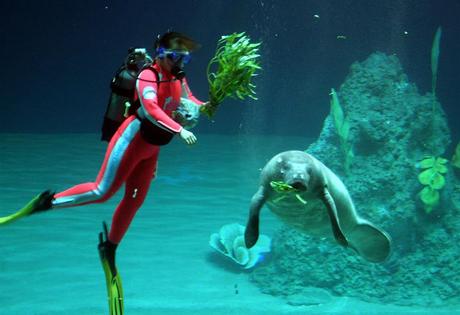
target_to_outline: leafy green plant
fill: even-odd
[[[432,110],[431,117],[432,117],[431,122],[431,138],[429,142],[429,146],[432,152],[433,151],[434,141],[433,137],[435,137],[436,119],[435,120],[436,114],[436,90],[438,70],[438,65],[440,53],[440,47],[442,31],[442,28],[439,26],[436,31],[433,40],[431,52],[431,60],[432,82],[432,107],[431,112]]]
[[[455,152],[452,158],[451,164],[455,167],[460,168],[460,142],[459,142],[456,147]]]
[[[251,43],[250,38],[243,33],[234,33],[230,35],[222,36],[218,42],[215,55],[208,64],[207,71],[207,76],[209,84],[209,96],[210,104],[206,106],[202,107],[202,111],[210,118],[214,115],[218,107],[226,97],[237,98],[242,100],[248,97],[257,100],[256,95],[255,86],[250,80],[257,75],[256,71],[261,69],[260,62],[259,47],[262,43]]]
[[[331,103],[331,114],[333,118],[335,127],[340,140],[342,151],[344,155],[345,161],[345,169],[346,173],[349,173],[350,168],[352,160],[354,156],[351,144],[348,140],[349,137],[350,125],[348,118],[344,116],[343,110],[340,104],[337,93],[334,89],[331,89]]]
[[[435,34],[432,45],[431,58],[432,80],[432,91],[433,97],[435,100],[436,90],[437,77],[438,67],[438,63],[440,52],[440,41],[441,39],[442,29],[439,25]]]
[[[274,191],[279,192],[285,192],[296,191],[296,189],[290,185],[282,181],[271,181],[270,184]]]
[[[425,207],[425,211],[429,213],[439,204],[440,196],[439,190],[441,190],[445,185],[445,178],[443,174],[447,173],[448,170],[446,165],[448,160],[441,157],[428,156],[421,161],[419,165],[423,172],[419,173],[418,178],[420,183],[425,186],[420,192],[420,198],[423,203]]]
[[[301,197],[298,190],[290,185],[282,181],[272,181],[271,180],[270,185],[275,192],[284,194],[289,193],[294,193],[296,198],[300,202],[305,206],[308,202]],[[285,196],[282,196],[274,200],[275,203],[285,198]]]

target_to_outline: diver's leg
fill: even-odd
[[[126,232],[135,214],[144,201],[151,183],[155,175],[156,168],[159,151],[159,147],[154,147],[151,157],[140,162],[139,163],[129,176],[126,181],[125,193],[112,218],[112,223],[109,236],[109,240],[114,243],[118,244],[121,240]]]
[[[77,185],[62,192],[55,194],[52,204],[53,208],[74,206],[92,203],[104,202],[116,193],[138,162],[140,157],[137,151],[139,145],[140,135],[139,131],[140,123],[134,116],[124,122],[122,126],[113,137],[109,144],[102,166],[95,182],[91,182]]]
[[[107,227],[104,221],[104,231],[99,236],[99,241],[98,248],[99,254],[106,279],[109,307],[110,314],[123,314],[124,310],[123,291],[121,277],[116,265],[116,251],[118,244],[121,240],[137,210],[143,202],[147,193],[150,183],[153,179],[155,173],[159,147],[155,147],[152,152],[154,154],[149,158],[138,163],[127,179],[126,184],[126,188],[124,197],[117,208],[114,215],[110,235],[107,235]]]
[[[55,208],[75,206],[91,203],[102,202],[111,197],[120,187],[134,168],[138,162],[146,158],[151,150],[154,146],[147,143],[142,139],[139,131],[140,127],[140,121],[133,116],[124,122],[112,139],[108,147],[102,167],[95,182],[82,184],[73,187],[65,191],[56,194],[46,191],[40,194],[33,199],[20,210],[10,215],[4,217],[0,217],[0,225],[8,224],[22,217],[35,213]]]

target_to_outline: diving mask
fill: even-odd
[[[166,53],[166,57],[170,59],[175,63],[177,63],[188,64],[191,60],[191,54],[187,51],[171,51]]]
[[[184,65],[190,62],[191,58],[190,52],[186,50],[180,50],[166,49],[162,47],[159,47],[156,52],[156,56],[159,58],[166,58],[170,59],[173,63],[172,69],[171,70],[171,74],[181,81],[184,78],[186,74],[183,68]]]
[[[166,57],[170,59],[176,64],[182,63],[183,65],[188,64],[191,60],[191,54],[189,51],[185,50],[174,50],[166,49],[162,47],[161,47],[157,49],[157,57],[161,58],[165,58]]]

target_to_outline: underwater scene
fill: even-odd
[[[460,0],[404,0],[360,1],[280,0],[98,1],[6,1],[0,4],[2,78],[0,86],[2,113],[0,117],[0,315],[108,314],[113,315],[239,315],[374,314],[460,314],[460,93],[457,85],[460,80]]]

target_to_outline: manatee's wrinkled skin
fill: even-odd
[[[254,245],[259,233],[259,216],[261,208],[265,204],[280,220],[302,232],[317,237],[333,238],[342,246],[352,248],[364,258],[372,262],[382,262],[390,255],[391,241],[387,233],[376,227],[371,223],[359,217],[347,189],[340,179],[328,168],[313,156],[302,151],[287,151],[278,154],[271,159],[262,170],[259,188],[252,198],[249,216],[245,234],[245,241],[248,248]],[[271,182],[283,182],[296,189],[292,191],[278,191],[271,186]]]

